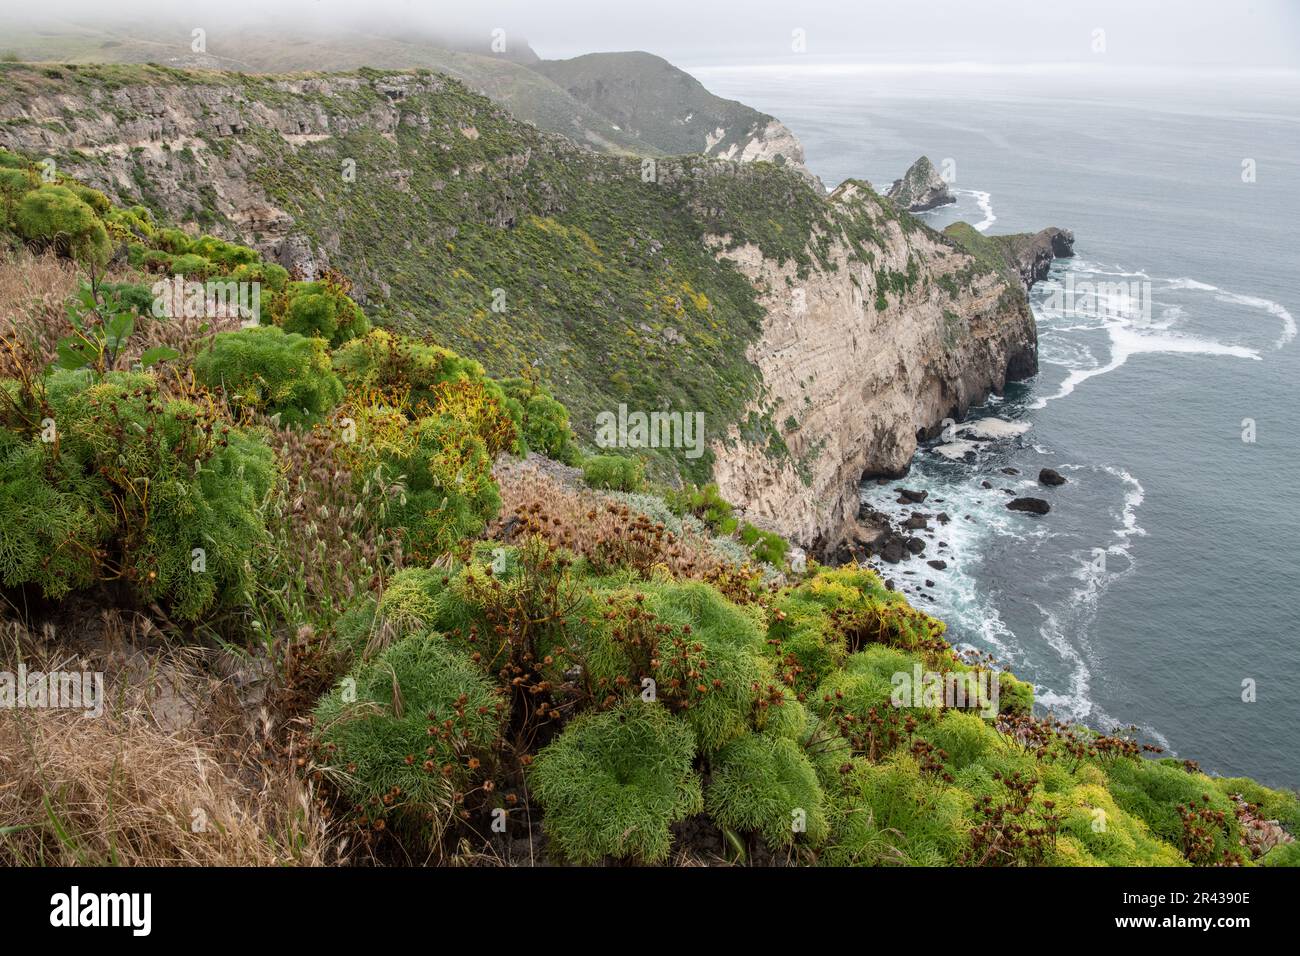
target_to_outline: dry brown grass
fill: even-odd
[[[618,500],[590,489],[573,487],[542,471],[531,462],[501,458],[494,469],[502,497],[501,519],[489,530],[488,537],[511,541],[523,532],[541,534],[546,541],[586,557],[597,569],[625,565],[646,574],[659,567],[679,578],[708,579],[726,564],[707,537],[685,529],[676,533]]]
[[[18,365],[25,356],[32,365],[44,367],[55,360],[57,341],[73,331],[66,312],[66,303],[79,287],[78,270],[70,261],[50,253],[35,255],[25,250],[13,252],[0,248],[0,344],[0,378],[16,376]],[[166,345],[189,357],[205,346],[218,332],[238,329],[240,320],[232,315],[213,318],[179,317],[166,319],[141,318],[137,320],[136,330],[118,362],[118,368],[129,368],[146,349]],[[115,267],[103,278],[115,282],[136,282],[151,286],[157,278],[124,267]]]
[[[271,719],[264,710],[250,721],[231,702],[239,697],[240,674],[222,678],[203,673],[192,651],[147,653],[102,642],[78,659],[65,648],[85,641],[30,642],[21,631],[9,630],[0,670],[15,671],[19,656],[30,670],[105,670],[107,706],[98,718],[67,709],[0,709],[0,865],[101,865],[198,866],[221,865],[317,865],[345,862],[347,839],[336,834],[310,784],[294,772],[294,758],[273,743]]]

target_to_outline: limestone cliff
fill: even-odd
[[[765,257],[752,245],[724,251],[760,289],[767,313],[761,337],[749,350],[763,377],[767,400],[775,404],[793,461],[777,462],[740,443],[719,447],[715,472],[725,497],[746,503],[749,516],[814,548],[828,551],[853,530],[858,501],[858,485],[864,474],[901,475],[915,452],[919,435],[933,431],[947,416],[958,420],[972,404],[1003,387],[1008,379],[1032,375],[1037,368],[1035,323],[1023,296],[1013,293],[996,274],[976,269],[972,258],[943,237],[906,219],[886,219],[876,195],[863,184],[849,181],[828,197],[839,215],[853,221],[871,221],[884,233],[876,262],[864,262],[842,243],[833,244],[829,268],[817,268],[805,278]],[[883,290],[882,278],[910,271],[916,276],[910,287],[899,292]]]

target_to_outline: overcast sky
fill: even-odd
[[[330,0],[112,0],[48,0],[19,7],[19,0],[0,0],[0,48],[4,22],[20,16],[62,17],[73,22],[141,17],[189,20],[208,29],[275,11],[289,33],[299,23],[346,30],[357,25],[378,30],[451,29],[488,39],[494,27],[526,38],[542,57],[567,57],[590,51],[645,49],[684,63],[768,60],[791,57],[794,31],[802,29],[807,55],[877,61],[1035,63],[1090,60],[1097,30],[1103,30],[1107,59],[1126,65],[1209,65],[1246,68],[1300,66],[1300,0],[742,0]]]

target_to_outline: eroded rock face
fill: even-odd
[[[895,181],[887,192],[887,196],[901,208],[914,212],[924,211],[941,205],[956,202],[947,185],[927,156],[921,156],[906,172],[902,178]]]
[[[139,192],[139,183],[148,183],[147,202],[166,219],[185,222],[199,208],[214,218],[205,228],[218,236],[250,243],[306,280],[317,277],[329,266],[329,252],[295,229],[294,217],[270,200],[252,173],[267,161],[255,134],[276,136],[294,148],[358,130],[393,138],[401,123],[430,123],[430,117],[401,112],[390,105],[419,92],[436,92],[446,84],[440,76],[396,73],[379,83],[389,102],[354,114],[328,113],[300,94],[320,92],[343,97],[369,82],[352,74],[279,79],[271,87],[279,94],[274,105],[247,96],[238,83],[127,84],[116,88],[89,86],[75,94],[53,83],[47,92],[20,99],[0,98],[0,121],[8,121],[3,139],[8,148],[31,155],[82,156],[67,170],[116,199]]]
[[[1004,386],[1009,376],[1036,372],[1036,327],[1027,306],[999,274],[973,269],[973,259],[925,228],[884,216],[874,192],[850,182],[829,197],[847,215],[871,215],[882,245],[871,250],[875,263],[867,263],[841,243],[831,243],[829,269],[814,268],[802,279],[793,263],[775,263],[750,244],[724,251],[721,237],[711,239],[761,291],[767,315],[759,341],[750,348],[749,357],[761,370],[767,406],[791,452],[791,459],[777,459],[741,441],[715,443],[715,475],[724,496],[793,540],[827,554],[857,532],[858,486],[864,475],[900,476],[907,470],[921,434],[933,432],[948,416],[959,421],[970,406]],[[884,294],[885,309],[877,308],[883,274],[905,272],[913,262],[918,275],[909,292]],[[938,280],[961,276],[959,295],[952,297]]]
[[[994,237],[1004,244],[1006,256],[1017,271],[1026,290],[1039,281],[1046,277],[1055,258],[1068,258],[1073,256],[1074,235],[1072,231],[1055,227],[1048,227],[1036,233],[1002,237]]]
[[[792,132],[779,120],[769,119],[766,123],[754,125],[746,135],[724,147],[722,143],[727,137],[728,130],[720,128],[709,136],[705,154],[719,158],[743,162],[767,161],[793,169],[817,185],[820,190],[825,191],[819,180],[806,168],[803,146]]]

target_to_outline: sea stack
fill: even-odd
[[[887,192],[887,196],[899,206],[911,212],[919,212],[956,201],[946,183],[928,157],[922,155],[906,172],[902,178],[895,181]]]

